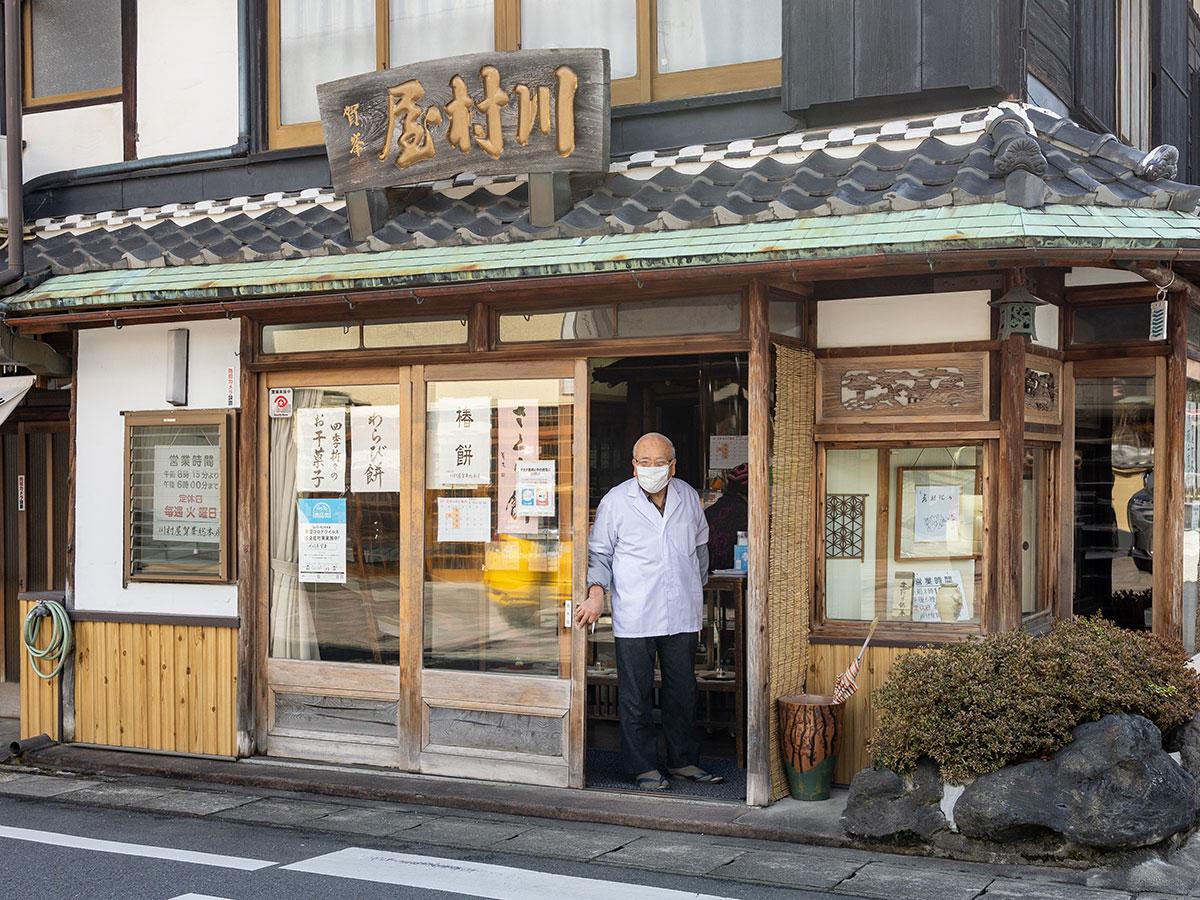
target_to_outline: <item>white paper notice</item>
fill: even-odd
[[[300,498],[298,502],[298,576],[301,583],[346,583],[346,500],[342,498],[331,499],[311,498]]]
[[[945,600],[945,609],[951,612],[958,608],[957,621],[972,619],[972,611],[964,592],[961,574],[955,570],[937,572],[914,572],[912,600],[912,622],[936,622],[943,621],[938,606],[938,598],[941,593]]]
[[[438,497],[438,542],[489,542],[491,538],[491,499],[485,498]]]
[[[350,408],[351,478],[351,492],[398,492],[400,488],[400,414],[398,405],[354,407]]]
[[[556,464],[554,460],[520,461],[516,463],[516,515],[521,516],[544,517],[555,515],[555,468]]]
[[[301,492],[343,492],[345,488],[346,436],[346,407],[328,407],[324,408],[302,408],[296,411],[297,445],[297,490]]]
[[[176,445],[154,447],[152,538],[158,541],[220,543],[220,454],[218,448],[210,445]]]
[[[748,462],[748,435],[714,435],[710,437],[709,458],[709,468],[724,470],[732,469]]]
[[[438,488],[472,487],[491,484],[491,399],[486,397],[444,399],[438,402],[432,413],[434,425],[433,438],[430,442],[430,466],[433,476],[431,487]]]
[[[961,504],[961,487],[957,485],[916,485],[915,490],[914,543],[953,543],[959,541],[959,531]]]
[[[497,469],[498,473],[498,518],[497,531],[502,534],[531,534],[538,530],[538,522],[527,513],[518,513],[517,467],[522,461],[537,460],[540,450],[540,410],[536,400],[502,402],[498,409]]]

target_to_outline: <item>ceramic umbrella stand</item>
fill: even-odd
[[[832,695],[800,694],[778,698],[779,731],[783,758],[788,778],[791,795],[797,800],[824,800],[829,798],[843,730],[844,704],[836,702]]]

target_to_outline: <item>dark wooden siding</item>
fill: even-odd
[[[1159,0],[1151,6],[1152,52],[1151,131],[1153,145],[1172,144],[1180,150],[1183,163],[1186,167],[1189,137],[1191,131],[1189,101],[1190,88],[1188,23],[1191,17],[1189,0]]]
[[[1077,35],[1075,92],[1077,109],[1082,115],[1085,124],[1110,132],[1116,132],[1116,5],[1114,0],[1076,0]]]
[[[1190,117],[1187,149],[1180,147],[1182,159],[1186,164],[1180,173],[1181,180],[1194,184],[1200,177],[1200,135],[1195,134],[1200,127],[1200,18],[1193,12],[1189,12],[1188,33],[1189,55],[1189,107]]]
[[[1026,8],[1026,58],[1029,71],[1068,107],[1074,104],[1074,0],[1028,0]]]
[[[985,90],[1000,96],[1017,96],[1021,88],[1018,66],[1020,0],[824,0],[786,0],[784,16],[784,57],[783,104],[786,111],[801,115],[814,106],[852,101],[879,101],[926,91]]]

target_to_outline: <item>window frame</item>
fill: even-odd
[[[974,600],[976,621],[968,623],[926,623],[879,618],[876,643],[889,646],[922,646],[932,643],[947,643],[986,633],[991,597],[989,558],[995,551],[988,523],[995,500],[992,470],[995,464],[996,439],[964,436],[956,443],[952,432],[945,439],[925,441],[851,439],[817,442],[813,525],[814,549],[812,564],[812,618],[810,636],[814,643],[842,643],[849,639],[861,640],[870,626],[870,620],[833,618],[827,614],[825,527],[827,484],[827,453],[832,450],[873,450],[880,453],[911,449],[932,449],[968,445],[978,448],[978,485],[983,501],[984,530],[980,553],[974,557],[978,571]],[[878,522],[889,521],[895,517],[892,495],[895,489],[889,460],[886,498],[876,498]],[[875,608],[887,605],[887,586],[875,577]],[[894,553],[889,545],[887,555],[889,561]]]
[[[1062,538],[1060,520],[1062,479],[1060,469],[1062,448],[1059,443],[1038,434],[1025,434],[1024,448],[1044,452],[1046,483],[1040,494],[1035,484],[1035,500],[1039,508],[1035,511],[1035,520],[1038,524],[1037,541],[1033,558],[1036,567],[1033,578],[1035,597],[1034,609],[1030,612],[1024,612],[1022,597],[1021,622],[1023,628],[1036,631],[1048,626],[1053,619],[1057,600],[1056,562],[1060,556]]]
[[[182,409],[167,411],[123,411],[124,443],[122,465],[122,540],[123,588],[133,582],[225,584],[236,583],[236,538],[233,533],[236,520],[232,507],[236,500],[237,458],[235,443],[237,439],[237,417],[235,409]],[[218,426],[220,466],[222,481],[218,573],[210,575],[181,572],[166,566],[152,566],[139,572],[133,571],[132,464],[131,450],[134,428],[180,425],[214,425]]]
[[[22,109],[29,112],[93,105],[123,100],[125,92],[126,67],[126,41],[128,6],[123,0],[117,0],[122,26],[120,49],[121,80],[117,85],[81,91],[37,97],[33,92],[33,44],[32,5],[35,0],[22,0]]]
[[[657,72],[657,0],[636,0],[636,42],[637,74],[611,82],[611,106],[616,107],[662,100],[671,100],[780,86],[782,77],[782,57],[668,73]],[[281,87],[280,0],[267,0],[267,135],[269,148],[275,150],[323,144],[320,121],[286,124],[281,122]],[[494,52],[521,50],[521,0],[494,0]],[[375,0],[375,31],[376,69],[381,71],[389,67],[389,0]]]

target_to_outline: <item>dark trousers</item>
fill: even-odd
[[[694,664],[698,637],[697,633],[680,633],[675,635],[639,638],[614,638],[618,679],[618,707],[623,761],[628,772],[633,775],[657,769],[657,742],[653,714],[653,700],[655,659],[657,655],[661,677],[660,703],[668,753],[668,767],[673,769],[699,764],[699,740],[696,727],[697,690],[694,672]]]

